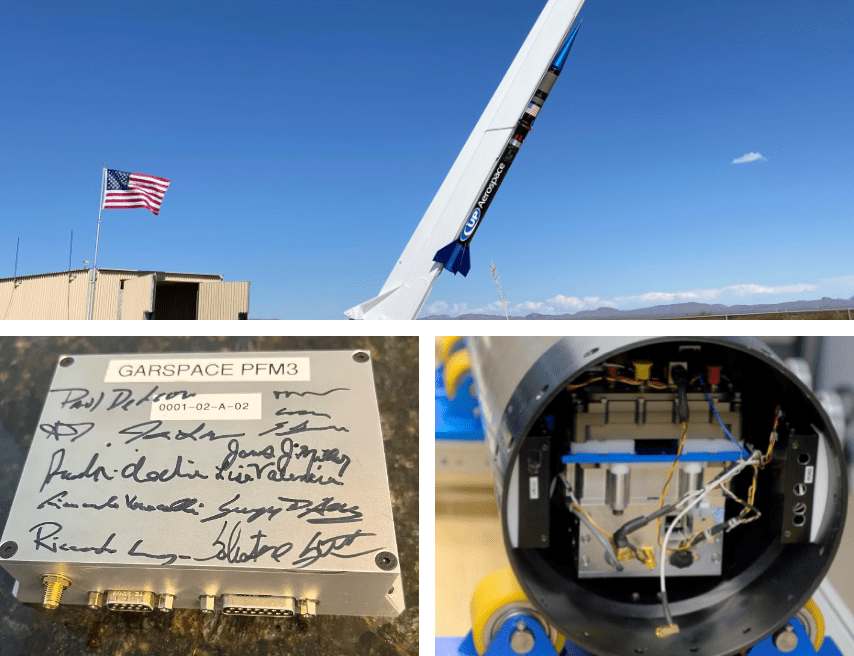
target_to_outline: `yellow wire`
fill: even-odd
[[[565,388],[569,391],[572,391],[601,380],[603,379],[600,377],[595,377],[581,383],[572,385],[569,385]]]
[[[779,420],[779,414],[781,409],[781,405],[777,405],[775,410],[774,419],[771,432],[769,438],[769,444],[766,452],[765,459],[768,460],[771,458],[771,454],[774,446],[776,442],[776,431],[778,426]]]
[[[612,535],[606,532],[593,518],[588,511],[579,505],[571,502],[571,507],[581,513],[590,523],[594,528],[613,544],[613,539]]]
[[[683,433],[677,449],[677,454],[675,459],[669,470],[665,484],[660,498],[659,509],[663,508],[665,499],[674,473],[677,467],[681,457],[682,450],[686,440],[688,427],[687,421],[682,422]],[[661,524],[664,516],[660,516],[657,521],[657,525],[659,546],[663,548],[663,537],[661,534]],[[670,548],[668,551],[672,551]]]

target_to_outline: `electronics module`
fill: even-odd
[[[369,352],[352,351],[66,356],[59,359],[0,545],[0,564],[15,577],[17,599],[50,607],[66,603],[133,611],[192,608],[229,614],[289,616],[322,614],[397,616],[404,606],[379,414]]]

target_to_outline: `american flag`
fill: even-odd
[[[136,173],[130,173],[108,169],[104,204],[103,209],[147,208],[157,215],[168,187],[171,181],[160,177]]]

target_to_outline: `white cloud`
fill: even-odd
[[[732,164],[736,164],[747,163],[757,161],[767,161],[767,158],[763,156],[757,152],[749,152],[741,157],[737,158],[732,161]]]
[[[612,301],[604,300],[598,297],[585,297],[581,299],[577,297],[570,297],[562,295],[558,295],[546,301],[549,303],[564,310],[571,309],[578,311],[584,309],[596,309],[603,306],[616,307],[616,304]]]
[[[752,284],[746,284],[742,285],[736,285],[723,288],[723,290],[730,291],[738,296],[745,296],[755,294],[772,294],[801,293],[807,291],[814,291],[820,288],[816,285],[801,284],[771,287],[763,286]]]
[[[445,314],[449,307],[448,303],[440,300],[429,305],[426,309],[426,313],[429,315],[436,315]]]

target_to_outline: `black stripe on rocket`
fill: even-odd
[[[460,273],[465,277],[470,269],[470,244],[510,167],[532,126],[561,71],[581,23],[579,24],[566,40],[541,80],[537,89],[515,127],[514,131],[481,190],[465,224],[456,239],[435,253],[433,261],[439,263],[454,274]]]

